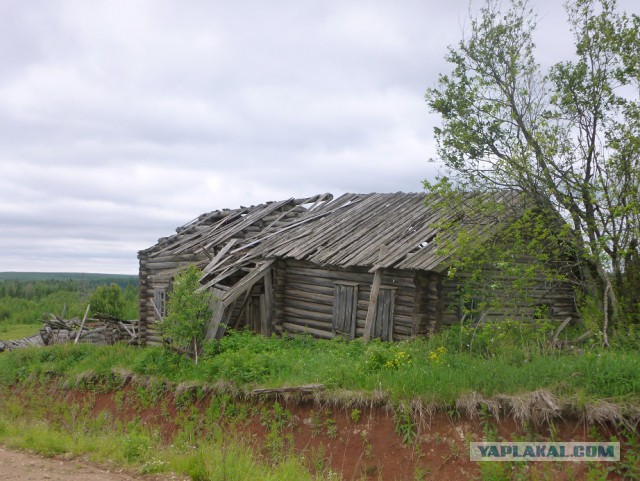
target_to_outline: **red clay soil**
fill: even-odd
[[[348,480],[461,480],[480,479],[480,464],[469,460],[468,441],[484,441],[483,429],[480,420],[453,419],[443,412],[435,414],[429,423],[421,429],[414,443],[409,445],[403,443],[392,414],[382,409],[364,409],[357,415],[352,409],[319,407],[310,402],[306,403],[296,402],[282,405],[291,413],[290,423],[281,431],[281,437],[290,440],[290,445],[305,455],[312,470],[330,468]],[[165,440],[169,443],[178,428],[174,422],[180,412],[172,399],[164,399],[164,407],[155,406],[144,409],[136,408],[135,403],[125,402],[118,408],[114,399],[114,392],[96,395],[93,412],[107,411],[122,420],[138,418],[144,423],[160,428]],[[255,448],[256,454],[266,460],[270,459],[266,443],[267,430],[258,414],[262,408],[273,409],[274,401],[265,402],[257,407],[253,403],[254,414],[243,422],[220,426],[229,431],[229,437],[235,440],[242,437]],[[528,479],[534,480],[543,478],[558,481],[586,479],[587,463],[563,463],[528,463]],[[568,441],[590,441],[587,428],[582,422],[565,420],[557,425],[556,439]],[[509,439],[527,434],[511,419],[497,425],[498,437]],[[202,414],[211,403],[210,396],[206,396],[195,403]],[[125,389],[125,400],[133,397],[132,390]],[[540,430],[541,441],[550,433]],[[608,479],[622,479],[611,475]]]
[[[350,409],[319,406],[311,402],[280,402],[290,414],[278,434],[279,439],[305,456],[311,470],[331,470],[341,474],[345,480],[460,480],[481,479],[480,463],[469,461],[468,441],[484,441],[483,424],[480,420],[454,419],[444,413],[437,413],[420,430],[411,446],[403,443],[392,414],[380,408],[362,409],[360,413]],[[51,395],[66,403],[80,403],[87,407],[94,416],[106,411],[116,419],[127,422],[134,420],[159,431],[166,442],[170,443],[180,428],[179,421],[181,415],[189,413],[192,420],[194,412],[200,420],[195,429],[202,435],[207,419],[207,410],[215,399],[209,394],[188,404],[181,410],[172,394],[167,394],[157,403],[141,402],[134,388],[129,385],[119,392],[98,393],[87,391],[65,391],[52,388]],[[233,418],[233,422],[222,421],[220,426],[234,442],[243,439],[265,463],[270,460],[268,431],[263,418],[275,412],[273,400],[266,400],[261,403],[234,401],[232,406],[243,408],[246,416]],[[558,481],[586,479],[588,463],[529,463],[524,470],[527,476],[516,479],[552,479]],[[565,420],[556,424],[555,439],[566,441],[590,441],[587,428],[582,422]],[[531,430],[525,432],[510,419],[497,425],[497,435],[504,440],[531,438]],[[41,479],[86,479],[92,481],[131,479],[127,478],[31,478],[20,476],[20,480]],[[536,434],[536,440],[544,440],[550,433],[539,430]],[[230,415],[224,414],[220,419],[230,421]],[[0,471],[0,479],[19,479],[3,477],[4,471]],[[623,479],[610,474],[607,479]],[[611,433],[601,433],[605,440]],[[23,475],[29,474],[25,467]]]

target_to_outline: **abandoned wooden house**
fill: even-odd
[[[210,212],[177,229],[175,234],[140,252],[140,335],[147,344],[161,342],[154,325],[164,314],[172,280],[183,266],[194,263],[203,270],[202,287],[214,293],[213,316],[206,331],[209,339],[221,336],[226,327],[247,328],[261,334],[305,333],[324,338],[339,336],[400,340],[433,332],[443,325],[460,321],[462,314],[456,281],[447,278],[448,260],[442,257],[433,241],[444,219],[456,219],[460,214],[444,207],[434,198],[425,200],[425,194],[403,193],[345,194],[336,199],[329,194]],[[573,295],[569,288],[541,286],[533,294],[535,304],[548,306],[548,318],[562,319],[574,313]],[[489,218],[482,229],[494,227],[498,221]],[[485,313],[488,319],[506,314],[502,311]]]

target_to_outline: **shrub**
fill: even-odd
[[[117,284],[113,283],[108,286],[104,285],[98,286],[91,295],[89,301],[91,315],[102,314],[114,317],[120,319],[124,319],[125,307],[125,300],[121,289]]]
[[[195,362],[197,363],[202,344],[205,334],[206,324],[211,316],[211,310],[209,306],[210,294],[205,291],[197,291],[200,286],[199,280],[202,276],[202,271],[192,264],[180,271],[174,280],[173,289],[167,303],[167,315],[160,324],[160,329],[164,337],[171,343],[179,348],[188,350],[194,357]]]

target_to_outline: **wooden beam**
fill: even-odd
[[[205,339],[210,340],[218,338],[218,332],[222,321],[225,315],[225,306],[221,299],[225,292],[222,290],[213,288],[212,296],[212,309],[213,311],[212,318],[207,328]]]
[[[238,240],[237,238],[230,239],[212,260],[207,264],[203,270],[205,274],[209,272],[215,268],[220,262],[223,257]]]
[[[261,317],[261,334],[265,336],[270,336],[272,331],[274,302],[273,289],[272,272],[270,268],[264,275],[264,305],[264,313]]]
[[[569,323],[572,319],[572,316],[567,316],[553,334],[551,338],[550,343],[553,344],[557,341],[559,335]]]
[[[377,310],[378,296],[382,278],[381,268],[375,271],[375,272],[371,290],[369,304],[366,318],[363,339],[368,342],[371,338]]]
[[[232,328],[236,328],[239,326],[240,322],[248,304],[251,294],[251,289],[250,289],[246,291],[245,296],[242,303],[237,316],[235,320],[231,323]]]
[[[90,304],[88,304],[85,312],[79,329],[74,342],[75,343],[77,344],[83,328],[90,308]],[[66,303],[65,305],[65,310],[66,308]]]
[[[263,264],[259,265],[232,287],[225,293],[221,300],[226,307],[228,307],[248,289],[251,289],[255,284],[257,282],[262,279],[274,264],[275,260],[269,260]]]
[[[377,267],[369,271],[374,273],[374,278],[372,284],[372,286],[365,324],[363,337],[365,341],[369,341],[373,333],[373,329],[376,317],[379,292],[382,280],[382,271],[381,267]],[[378,253],[378,263],[387,253],[389,248],[385,245],[380,245]]]
[[[292,393],[311,394],[325,389],[323,384],[308,384],[306,385],[287,387],[287,386],[279,388],[265,388],[255,389],[250,393],[253,395],[280,394],[288,393]]]
[[[223,334],[231,314],[230,306],[244,293],[252,288],[271,268],[275,260],[270,260],[263,264],[258,266],[232,287],[226,292],[221,289],[214,289],[214,295],[217,295],[218,300],[214,308],[214,312],[211,320],[209,324],[205,338],[206,340],[219,339]]]

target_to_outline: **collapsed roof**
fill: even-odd
[[[176,230],[176,235],[158,240],[158,244],[142,252],[150,257],[202,252],[206,253],[208,261],[199,266],[204,272],[202,282],[205,287],[215,286],[247,267],[252,267],[265,260],[278,258],[308,261],[321,266],[350,267],[367,267],[372,271],[381,268],[442,271],[444,258],[439,254],[434,240],[437,234],[453,236],[457,230],[473,228],[479,232],[491,230],[501,221],[494,217],[486,217],[481,222],[475,221],[473,227],[462,221],[471,215],[433,195],[428,196],[422,193],[382,193],[360,194],[347,193],[334,200],[332,194],[322,194],[307,198],[285,200],[235,209],[218,210],[204,214]],[[513,192],[505,191],[497,200],[510,202],[515,199]],[[448,226],[448,232],[442,232],[444,224]]]

